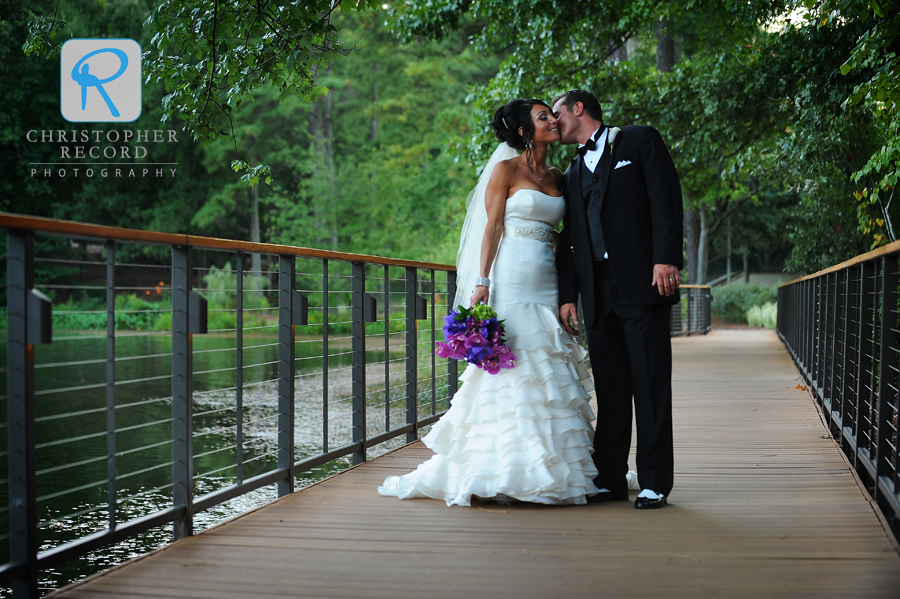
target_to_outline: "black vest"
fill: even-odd
[[[582,194],[584,200],[593,255],[595,261],[603,260],[607,251],[605,245],[601,223],[601,206],[594,191],[600,188],[600,163],[598,163],[593,174],[581,159],[581,168]]]

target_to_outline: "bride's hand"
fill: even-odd
[[[476,286],[475,290],[470,299],[470,307],[473,307],[480,303],[484,303],[487,304],[489,299],[489,290],[486,286],[480,285]]]

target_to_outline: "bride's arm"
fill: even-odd
[[[492,265],[496,255],[503,232],[503,219],[506,201],[511,187],[513,176],[513,167],[505,161],[496,165],[492,174],[485,193],[485,206],[487,214],[487,222],[482,243],[479,277],[489,277]],[[485,286],[476,286],[470,301],[472,307],[480,302],[488,303],[489,297],[489,289]]]

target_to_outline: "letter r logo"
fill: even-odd
[[[61,115],[70,122],[132,122],[140,116],[142,108],[142,90],[141,47],[136,41],[129,39],[71,39],[64,43],[61,49],[60,67],[61,87]]]

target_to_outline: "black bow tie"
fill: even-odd
[[[577,153],[583,158],[586,152],[595,150],[597,146],[597,141],[603,132],[603,128],[597,131],[595,138],[591,138],[582,146],[577,149]]]

